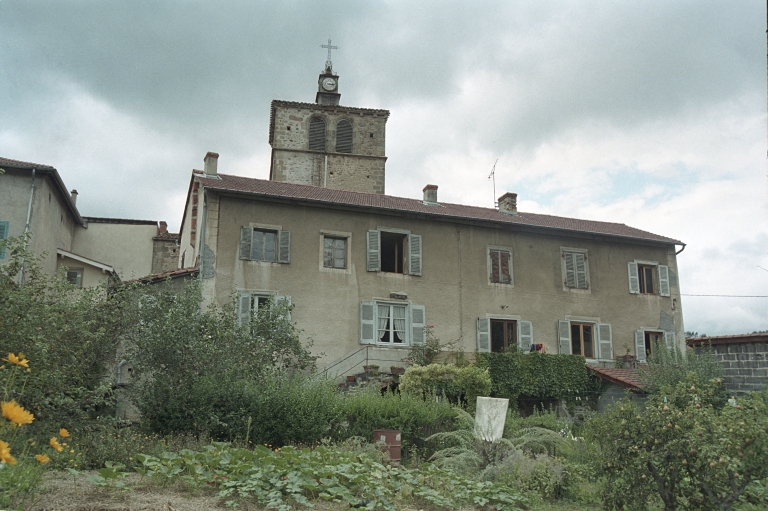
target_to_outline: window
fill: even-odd
[[[564,277],[564,287],[574,289],[583,289],[585,290],[589,288],[589,280],[587,262],[587,251],[578,249],[561,249],[563,264],[562,268]]]
[[[9,221],[0,221],[0,240],[8,238],[9,234]],[[0,260],[5,259],[6,248],[2,247],[0,250]]]
[[[629,287],[630,293],[635,294],[657,294],[661,296],[670,296],[670,283],[669,270],[668,266],[662,265],[652,262],[633,261],[628,263]]]
[[[347,242],[347,238],[338,238],[325,236],[323,242],[323,266],[327,268],[346,268]]]
[[[515,346],[519,349],[528,353],[533,342],[532,322],[528,321],[490,318],[481,318],[477,319],[477,346],[478,352],[500,352]]]
[[[291,305],[291,297],[278,295],[272,292],[246,291],[240,291],[238,294],[238,322],[241,326],[247,324],[250,320],[251,315],[268,306],[272,300],[277,304],[284,302],[289,306]],[[287,318],[290,322],[291,317],[289,309]]]
[[[347,120],[342,120],[337,123],[336,144],[336,152],[341,153],[352,153],[352,146],[353,139],[352,124]]]
[[[674,351],[674,356],[677,357],[676,349],[675,336],[675,332],[668,332],[653,330],[643,330],[635,330],[635,349],[637,361],[645,362],[648,356],[654,354],[657,350],[659,346],[665,346],[667,350]]]
[[[417,275],[422,275],[422,242],[421,235],[416,235],[404,230],[377,229],[368,231],[367,236],[367,271],[371,271]]]
[[[491,283],[512,284],[512,256],[511,251],[507,249],[489,248],[488,253],[489,278]]]
[[[404,346],[425,344],[425,307],[421,305],[402,303],[378,301],[363,301],[360,308],[360,344],[374,344],[384,346]]]
[[[250,260],[270,262],[286,263],[290,263],[290,231],[247,226],[241,227],[240,244],[240,253],[239,258],[242,260]]]
[[[310,118],[309,133],[309,150],[314,151],[325,152],[326,140],[326,123],[322,118],[316,117]]]
[[[559,350],[561,354],[570,354],[581,355],[586,358],[607,360],[613,359],[612,338],[611,324],[586,321],[577,321],[559,320],[558,326]]]
[[[77,287],[82,287],[82,277],[84,268],[67,268],[66,277],[67,281]]]

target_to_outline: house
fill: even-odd
[[[29,232],[28,248],[42,258],[41,270],[52,276],[65,266],[67,277],[73,284],[86,287],[99,285],[109,280],[125,279],[175,269],[178,261],[178,236],[167,232],[167,224],[163,222],[82,216],[77,207],[77,190],[68,192],[56,168],[46,165],[0,158],[0,228],[0,239],[20,236]],[[8,253],[0,253],[0,265],[8,261]]]
[[[495,209],[440,202],[436,185],[426,184],[421,200],[385,195],[385,129],[389,111],[341,106],[337,77],[328,63],[319,78],[316,103],[272,102],[269,135],[272,153],[269,181],[220,173],[218,153],[206,153],[203,169],[192,172],[180,233],[180,267],[199,265],[205,301],[223,304],[236,292],[242,321],[271,297],[293,303],[292,319],[314,343],[313,351],[323,354],[319,365],[339,374],[355,371],[364,363],[401,362],[410,346],[425,342],[425,326],[433,324],[436,337],[468,352],[500,351],[508,347],[584,355],[590,364],[613,366],[615,357],[634,352],[640,361],[659,344],[684,347],[683,322],[676,255],[685,247],[681,241],[620,224],[519,212],[516,193],[502,194]]]

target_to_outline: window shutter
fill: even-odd
[[[525,352],[530,352],[530,347],[533,342],[532,322],[528,321],[518,321],[518,345],[519,349]]]
[[[490,318],[477,318],[477,352],[491,352],[490,331]]]
[[[636,330],[635,333],[635,345],[636,357],[638,362],[646,362],[645,338],[643,330]]]
[[[572,354],[571,346],[570,327],[570,321],[560,320],[558,322],[559,354]]]
[[[512,282],[511,253],[509,251],[503,250],[498,252],[499,254],[499,282],[506,284],[511,284]]]
[[[426,341],[426,333],[425,328],[426,324],[425,319],[425,306],[421,305],[413,305],[412,303],[411,308],[412,345],[423,345]]]
[[[288,310],[286,316],[286,318],[290,323],[291,319],[291,312],[290,308],[292,303],[291,301],[291,297],[286,295],[287,296],[276,295],[274,299],[275,300],[275,304],[280,304],[284,302],[288,307]]]
[[[352,124],[346,120],[342,120],[337,123],[336,144],[335,150],[339,153],[352,153],[352,138],[353,140]]]
[[[248,292],[238,292],[238,322],[240,326],[248,324],[250,320],[251,300],[251,294]]]
[[[360,308],[360,344],[375,344],[376,334],[376,303],[371,301],[362,301]]]
[[[490,282],[495,283],[500,283],[500,270],[499,251],[493,249],[489,249],[490,278]]]
[[[422,275],[422,235],[409,234],[409,274],[418,276]]]
[[[240,241],[240,247],[239,260],[251,260],[251,251],[253,232],[253,228],[249,226],[241,226]]]
[[[600,359],[608,360],[613,359],[612,336],[611,324],[602,323],[597,325],[598,336],[599,354]]]
[[[565,281],[566,287],[571,288],[576,288],[576,278],[574,262],[574,252],[565,252],[564,255],[566,276]]]
[[[9,221],[0,222],[0,240],[7,238],[9,233]],[[5,258],[6,249],[4,246],[0,251],[0,260]]]
[[[376,272],[380,271],[380,234],[378,230],[369,230],[367,234],[367,271],[372,271]]]
[[[278,232],[279,241],[278,246],[278,262],[287,264],[290,263],[290,231],[282,230]]]
[[[586,254],[578,252],[573,252],[574,259],[575,273],[576,287],[579,289],[588,289],[586,263]]]
[[[633,262],[629,262],[628,265],[629,287],[629,292],[633,294],[639,294],[639,282],[638,267],[637,263]]]
[[[676,346],[675,345],[675,333],[673,332],[666,332],[664,333],[666,348],[671,351],[675,350]]]
[[[662,296],[670,296],[669,270],[668,266],[660,265],[658,266],[659,282],[659,294]]]
[[[326,125],[324,120],[318,117],[314,117],[310,120],[309,135],[309,151],[316,151],[325,152]]]

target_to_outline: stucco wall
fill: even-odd
[[[157,226],[154,222],[149,224],[112,223],[89,221],[86,229],[78,229],[75,238],[72,251],[77,254],[113,267],[122,279],[126,280],[142,277],[152,273],[153,237],[157,235]]]
[[[567,319],[611,323],[615,357],[634,350],[634,331],[641,328],[666,329],[671,324],[681,344],[684,338],[674,247],[647,246],[582,237],[518,232],[478,225],[465,225],[355,211],[336,211],[323,208],[252,201],[225,197],[214,207],[209,204],[207,241],[214,271],[204,279],[204,293],[222,303],[230,299],[233,290],[265,291],[293,297],[293,319],[315,343],[314,351],[325,353],[321,365],[361,347],[359,343],[359,308],[361,300],[390,299],[390,293],[406,294],[408,302],[426,306],[427,323],[435,325],[435,333],[444,342],[452,341],[469,352],[475,351],[477,317],[532,321],[534,342],[546,344],[549,353],[557,353],[557,319]],[[423,277],[366,271],[366,231],[380,227],[403,229],[423,236]],[[256,223],[291,231],[291,263],[285,264],[240,260],[238,252],[240,227]],[[639,258],[668,265],[675,278],[671,278],[671,297],[629,294],[627,263]],[[564,290],[561,267],[561,247],[587,249],[589,258],[590,290]],[[322,231],[348,232],[350,245],[348,269],[322,269]],[[488,280],[487,248],[493,245],[512,249],[514,285],[492,284]]]

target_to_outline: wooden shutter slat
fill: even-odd
[[[564,255],[565,259],[566,279],[566,285],[568,288],[572,288],[576,287],[576,280],[574,258],[574,253],[570,252],[566,252]]]
[[[290,231],[284,230],[278,232],[279,241],[278,244],[278,262],[286,264],[290,263]]]
[[[659,285],[659,292],[660,296],[670,296],[669,267],[664,265],[658,265]]]
[[[318,117],[314,117],[310,120],[309,137],[309,151],[325,152],[326,126],[325,121]]]
[[[375,344],[376,334],[376,303],[372,301],[362,301],[360,308],[360,344]]]
[[[585,253],[575,252],[574,257],[576,280],[576,287],[579,289],[587,289],[588,285],[587,284],[586,257],[585,259]]]
[[[511,275],[511,267],[510,262],[511,256],[510,252],[502,249],[499,253],[499,282],[501,283],[508,284],[512,282]]]
[[[491,271],[490,278],[492,283],[500,283],[500,272],[499,255],[499,251],[491,249],[489,252]]]
[[[426,341],[426,335],[425,306],[412,304],[410,308],[411,310],[411,320],[412,344],[417,345],[423,345]]]
[[[635,345],[636,357],[638,362],[646,362],[645,338],[643,330],[636,330],[635,333]]]
[[[253,232],[253,228],[249,226],[242,226],[241,229],[240,237],[239,260],[251,260],[251,251]]]
[[[532,322],[528,321],[518,321],[518,345],[519,349],[525,352],[530,352],[530,347],[533,343]]]
[[[558,330],[559,350],[560,354],[572,354],[571,344],[570,329],[570,322],[566,320],[558,320]]]
[[[336,143],[336,152],[341,153],[352,153],[352,145],[353,137],[352,126],[350,122],[346,120],[342,120],[337,124]]]
[[[380,271],[380,234],[378,230],[369,230],[367,234],[367,271],[372,271],[376,272]]]
[[[638,265],[634,262],[629,262],[628,265],[629,292],[633,294],[639,294],[640,290],[639,281]]]
[[[477,318],[477,348],[478,352],[491,352],[490,331],[490,318]]]
[[[598,335],[598,343],[599,351],[598,358],[606,360],[614,359],[613,358],[612,333],[611,324],[602,323],[597,325]]]
[[[409,274],[418,276],[422,276],[422,239],[421,235],[409,234],[408,238],[409,248]]]

